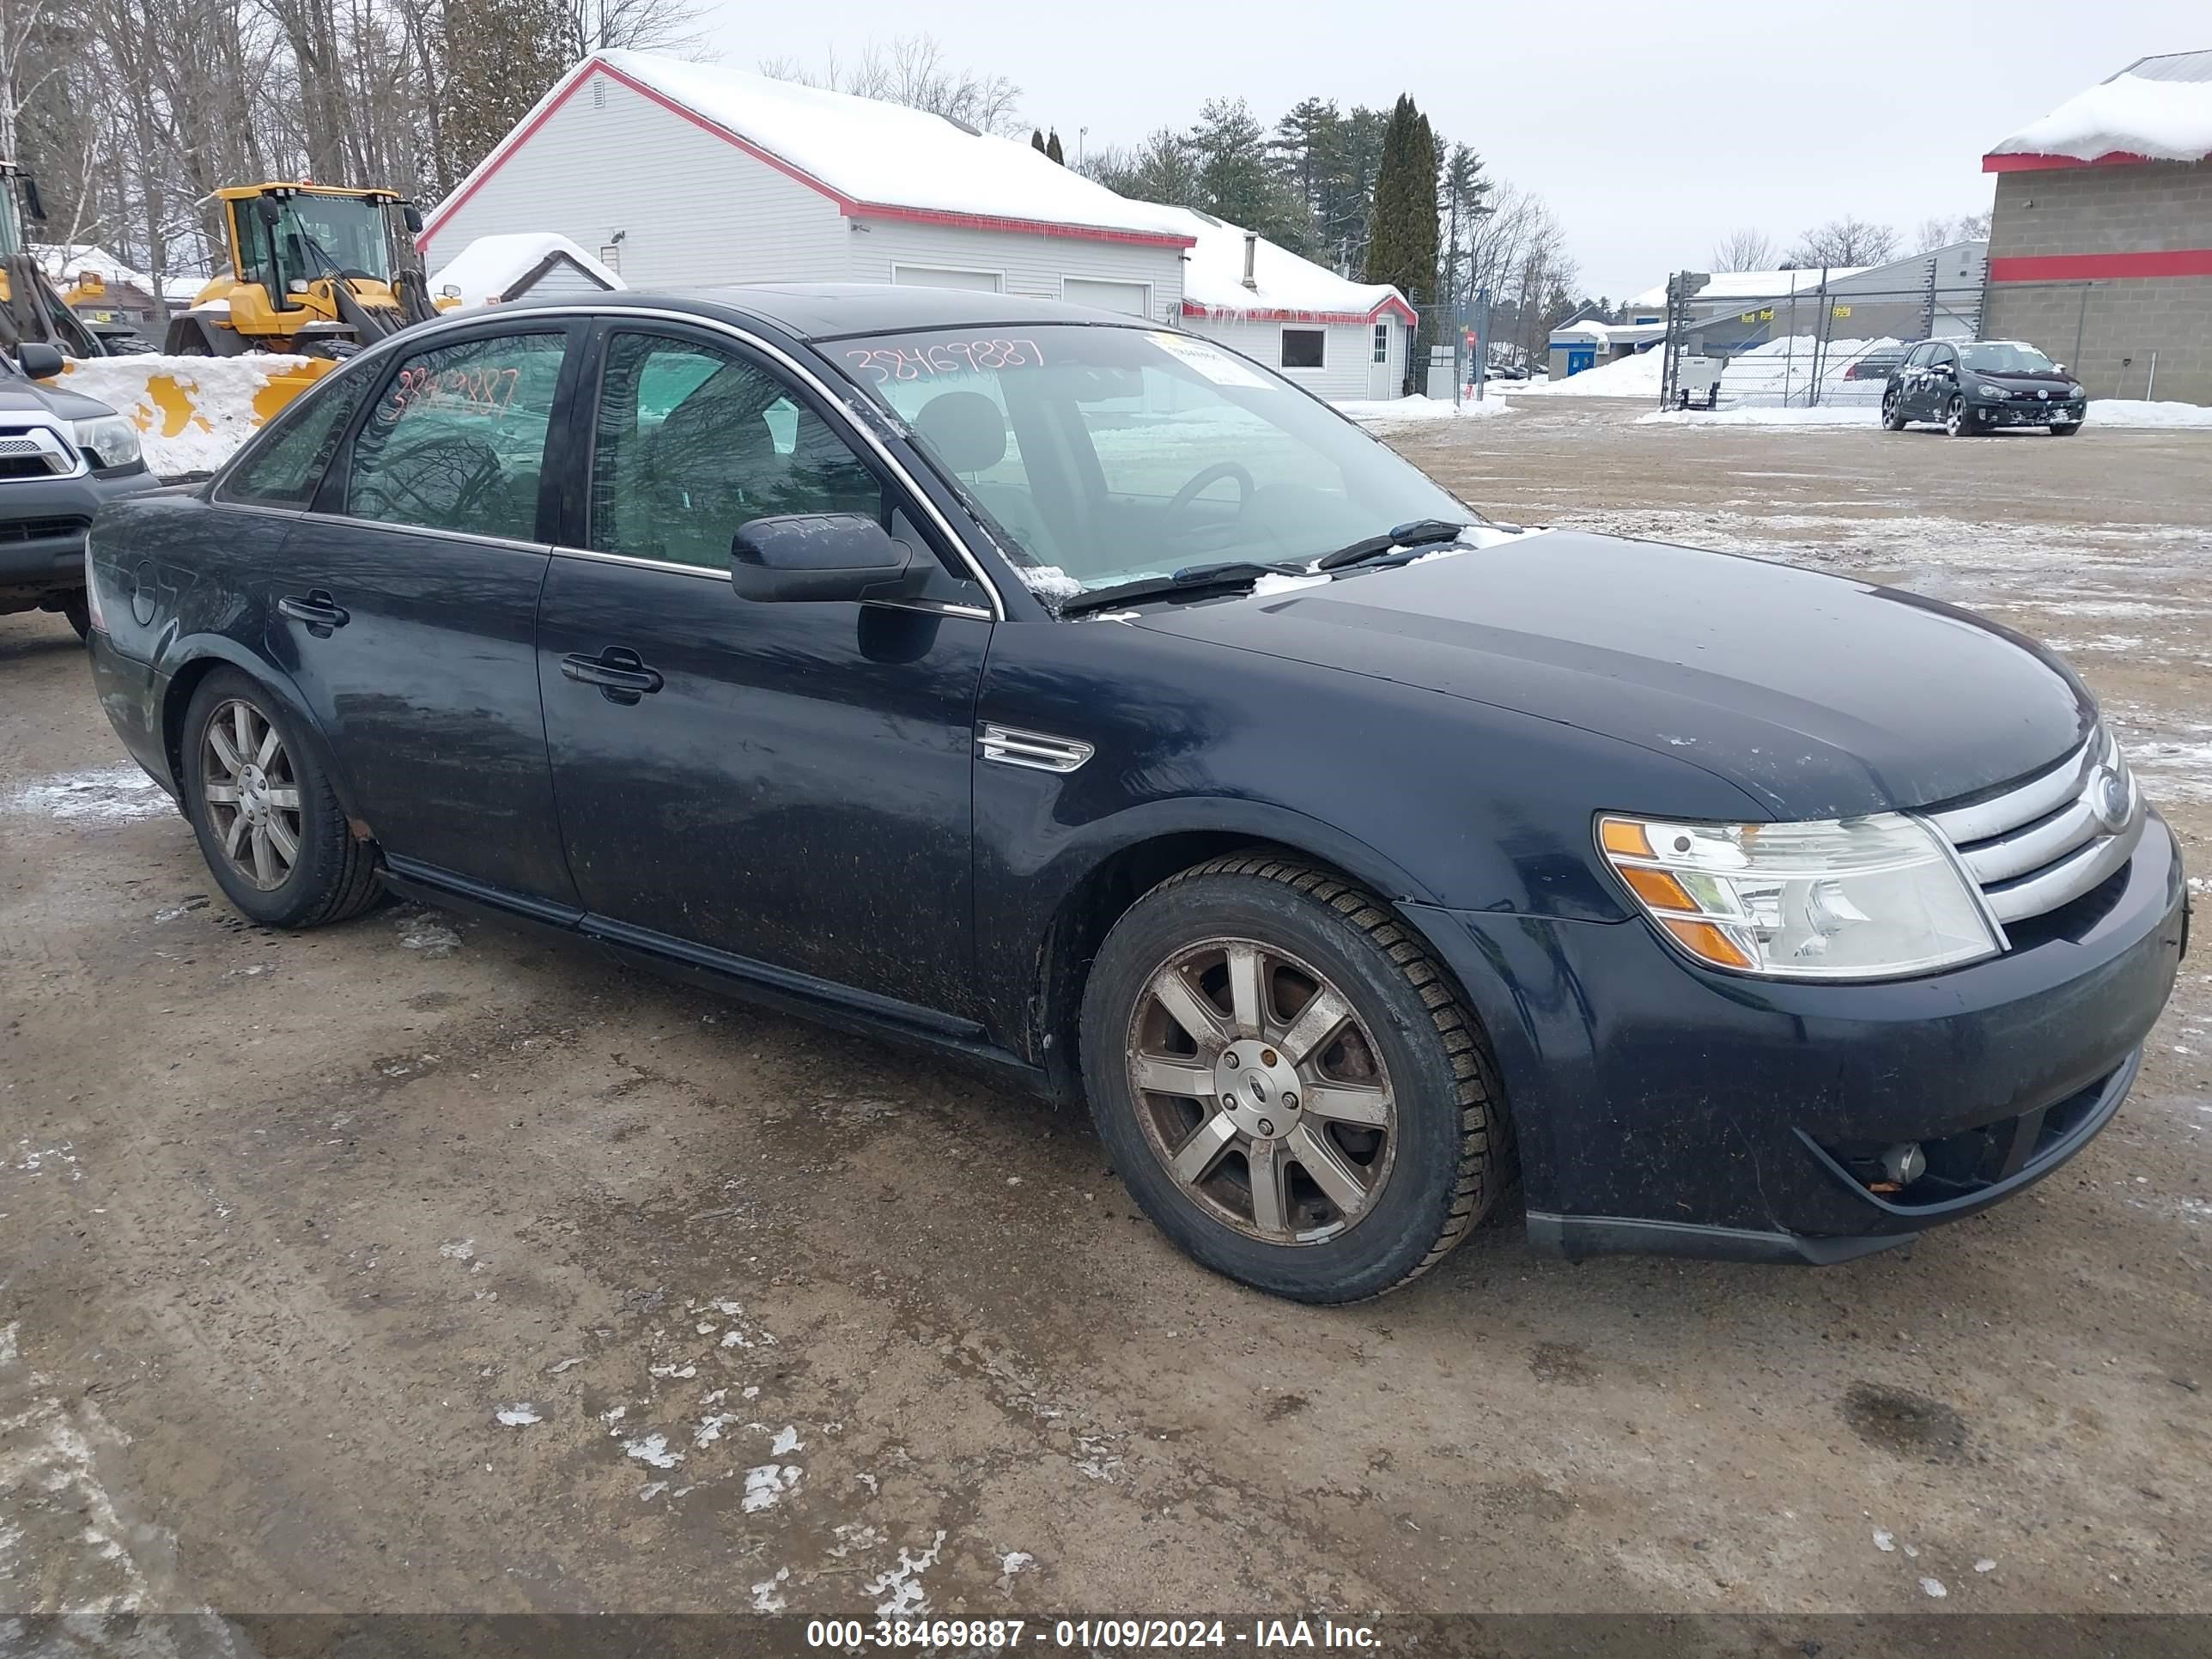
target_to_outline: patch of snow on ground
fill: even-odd
[[[783,1611],[787,1605],[781,1589],[789,1581],[790,1571],[787,1566],[778,1569],[771,1577],[750,1585],[752,1607],[757,1613],[771,1613]]]
[[[803,1472],[799,1467],[771,1463],[750,1468],[745,1473],[742,1508],[744,1513],[755,1513],[772,1507],[799,1484]]]
[[[503,1426],[523,1426],[539,1423],[542,1419],[536,1407],[528,1401],[498,1407],[495,1413],[495,1419]]]
[[[1573,375],[1544,382],[1508,383],[1504,389],[1514,397],[1543,396],[1578,397],[1641,398],[1656,404],[1661,386],[1663,353],[1656,346],[1649,350],[1617,359]]]
[[[938,1528],[931,1546],[918,1556],[902,1546],[897,1564],[860,1587],[864,1595],[882,1597],[875,1607],[878,1616],[890,1619],[911,1619],[927,1613],[928,1605],[921,1578],[922,1572],[936,1563],[947,1534]]]
[[[171,798],[137,765],[99,768],[80,773],[47,776],[22,786],[0,800],[0,808],[19,815],[78,822],[125,822],[161,816],[174,810]]]
[[[666,1435],[655,1432],[625,1442],[623,1449],[626,1455],[656,1468],[669,1470],[683,1461],[683,1453],[668,1449]]]
[[[1454,419],[1479,418],[1509,413],[1509,408],[1501,395],[1501,384],[1492,382],[1484,399],[1466,398],[1455,405],[1449,400],[1418,395],[1388,400],[1337,400],[1333,404],[1339,412],[1364,425],[1383,425]]]

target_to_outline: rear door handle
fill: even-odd
[[[565,655],[561,666],[563,676],[574,682],[598,685],[606,701],[624,705],[635,705],[642,696],[659,692],[665,682],[660,673],[645,665],[636,653],[623,647],[609,647],[595,658],[580,653]]]
[[[286,595],[278,600],[276,607],[281,615],[306,625],[312,635],[325,638],[349,622],[349,612],[337,604],[329,591],[313,587],[305,598]]]

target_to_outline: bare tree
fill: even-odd
[[[896,37],[887,45],[871,40],[855,62],[842,64],[833,52],[819,73],[787,57],[764,60],[757,65],[763,75],[928,111],[980,131],[1018,137],[1024,125],[1018,112],[1021,88],[1005,76],[950,67],[940,41],[925,33]]]
[[[1960,242],[1988,239],[1991,216],[1987,211],[1949,217],[1936,216],[1923,220],[1914,234],[1912,252],[1923,253]]]
[[[1765,232],[1754,228],[1740,228],[1729,233],[1716,244],[1710,257],[1711,269],[1715,271],[1750,271],[1774,270],[1778,256],[1775,242]]]
[[[568,55],[571,62],[605,49],[696,52],[703,43],[699,24],[702,9],[700,0],[560,0],[568,19]]]
[[[1785,264],[1796,268],[1865,266],[1880,264],[1897,256],[1901,239],[1893,227],[1863,221],[1848,214],[1804,232],[1786,258]]]

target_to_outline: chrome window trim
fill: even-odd
[[[719,568],[580,548],[559,543],[550,548],[554,556],[644,568],[704,579],[726,584],[730,580],[727,568]],[[994,620],[988,607],[948,601],[913,599],[868,599],[861,604],[939,615]]]
[[[482,545],[544,556],[551,551],[550,543],[491,536],[471,532],[364,518],[350,514],[307,512],[300,514],[313,522],[372,528],[404,535],[434,536]]]

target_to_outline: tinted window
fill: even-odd
[[[534,540],[545,441],[566,344],[564,333],[550,331],[495,336],[420,353],[407,358],[384,387],[351,451],[344,511],[352,516],[386,522],[522,540]]]
[[[373,380],[373,375],[338,374],[331,384],[313,390],[279,417],[278,427],[225,477],[220,494],[224,500],[279,506],[305,506],[310,500]]]
[[[1318,368],[1324,366],[1325,332],[1318,329],[1285,329],[1282,331],[1281,366],[1286,368]]]
[[[1925,343],[1914,347],[1905,360],[1907,366],[1919,367],[1926,365],[1932,353],[1932,347]]]
[[[599,551],[726,569],[734,532],[752,519],[793,514],[848,512],[883,518],[883,486],[839,434],[769,369],[725,350],[674,337],[626,331],[611,336],[601,385],[592,465],[590,546]]]

